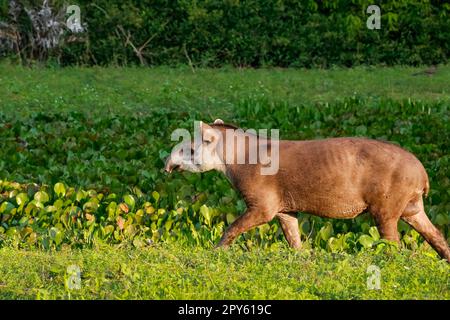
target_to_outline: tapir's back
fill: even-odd
[[[370,206],[375,204],[379,201],[384,201],[394,193],[400,196],[410,194],[414,190],[422,191],[427,188],[428,182],[426,172],[419,160],[409,152],[389,143],[361,138],[332,138],[323,140],[301,141],[280,141],[280,156],[279,169],[276,178],[285,211],[301,211],[308,212],[323,216],[350,218],[356,216]]]

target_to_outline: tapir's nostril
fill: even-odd
[[[168,159],[167,160],[165,166],[165,172],[170,173],[174,170],[180,167],[180,165],[176,164],[174,164],[172,160],[170,158]]]

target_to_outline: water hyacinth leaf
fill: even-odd
[[[171,229],[173,222],[173,220],[169,220],[171,219],[167,220],[164,226],[167,232],[168,231]]]
[[[147,214],[151,214],[155,212],[157,210],[148,202],[143,206],[145,207],[145,211]]]
[[[18,194],[17,194],[16,198],[16,202],[19,206],[24,205],[29,201],[28,195],[25,193],[20,193]]]
[[[17,233],[18,235],[18,231],[16,227],[11,227],[6,231],[6,235],[9,237],[14,237]]]
[[[11,212],[15,207],[14,205],[9,202],[3,202],[0,206],[0,213],[6,214]]]
[[[86,198],[86,194],[83,190],[79,190],[76,195],[76,201],[80,202]]]
[[[158,202],[160,198],[160,194],[156,191],[153,191],[152,193],[152,197],[154,198],[156,202]]]
[[[211,219],[211,214],[210,210],[206,205],[202,205],[200,208],[200,212],[205,219],[206,224],[209,225],[210,225]]]
[[[330,237],[327,242],[328,246],[331,250],[333,252],[335,252],[341,249],[341,245],[340,241],[336,238],[334,237]]]
[[[229,213],[226,216],[227,223],[229,224],[233,223],[236,218],[233,214]]]
[[[69,202],[65,202],[61,199],[57,199],[54,203],[53,206],[54,206],[59,209],[63,207],[63,206],[66,207],[70,205],[70,200]]]
[[[49,235],[50,239],[54,241],[56,245],[58,245],[62,242],[64,234],[57,228],[55,227],[51,227],[49,231]]]
[[[125,229],[124,233],[127,237],[131,238],[135,235],[137,231],[135,225],[131,224],[129,225],[127,225]]]
[[[133,189],[132,190],[135,195],[139,198],[143,197],[144,195],[144,194],[141,189],[137,187],[133,187]]]
[[[309,234],[311,230],[311,226],[309,220],[305,219],[300,224],[300,228],[299,226],[300,231],[303,235],[307,235]]]
[[[32,232],[27,239],[27,242],[30,244],[35,244],[37,241],[37,234],[36,232]]]
[[[42,204],[44,204],[48,202],[49,201],[49,197],[47,193],[44,191],[39,191],[35,193],[34,198],[36,201]]]
[[[126,205],[128,204],[122,203],[119,204],[119,209],[125,213],[128,213],[129,211],[129,207]]]
[[[141,209],[137,210],[136,213],[135,218],[137,223],[140,224],[142,222],[143,214],[144,216],[144,211]]]
[[[63,183],[57,182],[54,187],[54,191],[58,197],[62,197],[65,196],[66,192],[66,189]]]
[[[117,195],[113,193],[109,194],[106,198],[108,200],[112,200],[117,198]]]
[[[374,242],[374,240],[371,236],[365,235],[361,235],[358,239],[358,241],[362,246],[366,248],[370,248]]]
[[[110,234],[114,231],[115,227],[112,225],[108,225],[103,228],[103,232],[105,236]]]
[[[377,244],[376,245],[375,254],[379,254],[379,253],[384,251],[386,247],[386,244],[384,243],[379,243]]]
[[[326,241],[330,238],[333,233],[333,227],[331,223],[328,223],[320,229],[319,233],[322,240]]]
[[[380,239],[380,235],[378,231],[377,227],[373,226],[369,229],[369,233],[371,236],[375,241]]]
[[[124,228],[125,220],[120,216],[118,216],[116,220],[118,228],[120,229],[118,230],[123,230]]]
[[[62,242],[64,237],[64,233],[63,232],[58,230],[58,232],[57,232],[54,240],[56,245],[60,245]]]
[[[87,212],[91,212],[91,213],[96,211],[99,206],[95,201],[89,201],[83,205],[83,210]]]
[[[10,191],[8,196],[10,197],[8,198],[14,198],[18,193],[18,191],[16,190],[12,190],[13,191]]]
[[[29,220],[29,218],[25,216],[23,217],[19,220],[19,225],[22,227],[26,226],[28,224]]]
[[[124,197],[124,201],[128,206],[131,209],[129,210],[133,210],[135,206],[135,200],[133,196],[131,195],[125,195]]]
[[[45,207],[45,211],[49,213],[54,212],[58,210],[58,208],[52,205],[51,206],[47,206]]]

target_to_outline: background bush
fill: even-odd
[[[394,1],[390,2],[355,0],[324,1],[272,0],[207,0],[203,1],[189,0],[149,0],[137,1],[99,0],[95,1],[77,0],[77,4],[81,7],[81,18],[88,28],[88,32],[77,40],[66,43],[62,49],[52,53],[62,65],[80,64],[119,65],[141,64],[146,65],[172,65],[189,63],[193,66],[219,66],[230,64],[237,66],[324,67],[335,65],[349,66],[363,64],[408,64],[412,65],[442,63],[448,61],[450,49],[450,4],[439,1]],[[368,30],[365,24],[369,15],[366,10],[370,4],[378,4],[381,8],[381,30]],[[8,1],[0,0],[0,20],[7,21]],[[50,2],[55,9],[63,8],[63,1],[56,0]],[[36,1],[21,1],[26,6],[38,6]]]

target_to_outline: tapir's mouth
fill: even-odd
[[[174,171],[175,170],[179,171],[181,170],[180,165],[176,164],[174,164],[169,160],[165,167],[165,172],[170,173]]]

